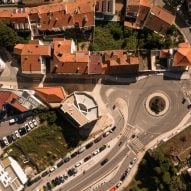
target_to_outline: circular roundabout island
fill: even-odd
[[[168,98],[164,93],[158,92],[157,92],[150,94],[146,99],[145,103],[145,107],[148,113],[151,115],[156,117],[164,115],[168,111],[170,103]]]

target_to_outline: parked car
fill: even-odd
[[[88,156],[84,158],[84,162],[86,162],[91,159],[91,155]]]
[[[107,157],[106,160],[105,158],[102,162],[101,160],[101,164],[100,162],[101,166],[105,165],[108,161]]]
[[[1,138],[0,140],[0,147],[3,148],[7,145],[5,143]]]
[[[49,172],[52,172],[56,170],[57,168],[56,164],[55,166],[51,167],[49,170]]]
[[[104,145],[100,147],[99,150],[101,152],[106,149],[106,147],[108,146]]]
[[[86,147],[83,147],[78,150],[78,154],[79,154],[85,151],[86,149]]]
[[[7,139],[10,145],[13,141],[13,139],[11,135],[9,135],[8,134]]]
[[[115,131],[116,127],[115,125],[114,128],[113,126],[111,130],[112,130],[113,133]]]
[[[32,121],[29,121],[28,123],[31,129],[33,129],[35,127]]]
[[[74,167],[78,167],[81,166],[83,162],[81,161],[80,161],[74,165],[76,166]]]
[[[93,155],[94,156],[98,154],[99,153],[99,149],[96,150],[92,153]]]
[[[50,173],[48,171],[44,171],[41,175],[41,177],[44,177],[48,175]]]
[[[10,144],[9,143],[7,139],[7,137],[3,137],[3,139],[2,139],[4,142],[6,146]]]
[[[121,186],[122,182],[121,180],[116,184],[116,188],[119,188]]]
[[[110,131],[108,131],[104,133],[103,136],[103,137],[107,137],[110,133]]]
[[[122,175],[120,179],[122,181],[124,181],[128,173],[128,171],[125,171]]]
[[[76,168],[72,168],[68,170],[68,175],[71,176],[76,174],[77,173],[77,169]]]
[[[18,122],[18,118],[13,118],[9,120],[9,124],[11,125],[17,122]]]
[[[38,120],[34,119],[32,121],[35,127],[36,126],[38,125],[37,122],[37,121]]]
[[[31,126],[30,128],[29,124],[26,123],[25,126],[25,128],[27,132],[31,131]]]
[[[63,159],[66,164],[69,160],[70,162],[70,157],[66,157]]]
[[[22,136],[26,134],[27,132],[26,128],[23,126],[23,127],[18,129],[19,134]]]
[[[17,135],[16,137],[15,133],[11,133],[13,134],[11,135],[14,142],[15,141],[17,140]]]
[[[87,148],[85,149],[89,149],[92,145],[93,147],[93,142],[89,142],[85,147]]]
[[[58,168],[64,164],[64,161],[62,160],[59,162],[58,162],[56,166],[58,167]]]
[[[97,138],[94,140],[94,143],[99,143],[97,142],[101,141],[102,137],[101,136]]]
[[[75,152],[71,154],[71,158],[73,158],[77,156],[78,154],[78,152]]]
[[[16,130],[15,133],[16,137],[19,138],[20,138],[20,134],[18,130]]]

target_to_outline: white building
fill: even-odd
[[[27,183],[28,179],[24,172],[18,163],[12,157],[8,157],[0,161],[0,190],[5,191],[19,191],[23,190],[25,184]]]
[[[2,73],[4,71],[5,67],[5,63],[0,57],[0,73]]]

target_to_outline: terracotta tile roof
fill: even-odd
[[[90,55],[90,61],[88,69],[88,73],[91,74],[101,74],[103,73],[102,64],[102,60],[101,55],[97,54],[99,55]]]
[[[35,88],[35,91],[38,97],[39,97],[44,101],[48,103],[59,103],[65,99],[66,95],[66,93],[65,93],[63,88],[60,86],[56,87],[47,87],[39,88]]]
[[[89,52],[87,51],[76,51],[74,46],[74,42],[70,40],[60,39],[54,39],[54,56],[52,61],[51,62],[51,70],[57,73],[87,73],[87,69],[89,61]]]
[[[173,66],[191,66],[191,48],[189,47],[185,47],[187,48],[177,48],[175,51],[174,57],[173,60]]]
[[[171,13],[164,9],[157,6],[153,6],[145,22],[145,27],[153,31],[160,33],[164,35],[170,26],[173,22],[175,18],[175,16],[171,14]]]
[[[24,44],[24,46],[22,50],[22,55],[31,55],[46,56],[51,56],[51,50],[50,45],[46,45],[30,44]]]
[[[41,45],[37,44],[36,45],[37,41],[35,41],[31,43],[33,44],[20,44],[15,46],[14,49],[14,53],[17,54],[21,55],[21,68],[23,72],[41,72],[42,68],[41,63],[42,65],[42,56],[51,56],[51,49],[50,45]],[[22,47],[22,52],[21,50]]]
[[[178,46],[178,48],[186,48],[190,47],[189,43],[187,42],[182,42],[184,43],[179,43]]]
[[[25,111],[27,111],[27,109],[19,103],[16,101],[19,97],[20,96],[18,96],[12,92],[8,91],[0,91],[0,110],[4,109],[3,108],[3,104],[7,104],[6,103],[11,105],[13,107],[17,109],[22,112]]]

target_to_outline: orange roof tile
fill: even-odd
[[[18,44],[16,45],[15,45],[13,53],[16,54],[21,55],[22,51],[23,47],[24,49],[24,44]]]
[[[57,87],[47,87],[39,88],[35,88],[35,91],[40,98],[43,98],[41,99],[49,103],[59,103],[65,99],[66,95],[66,93],[65,93],[63,88],[59,86],[55,86]]]
[[[189,47],[185,47],[187,48],[177,48],[175,53],[174,55],[173,62],[173,66],[191,66],[191,48]]]

